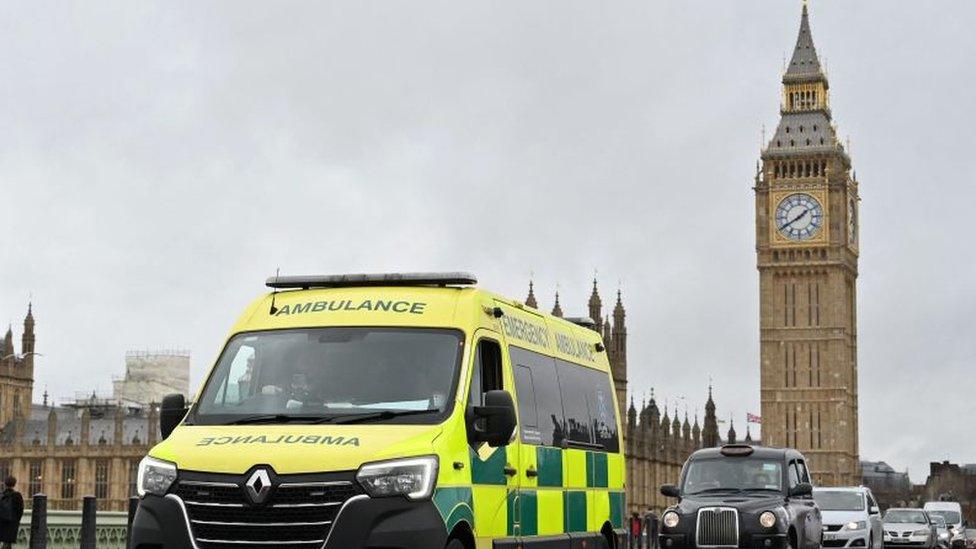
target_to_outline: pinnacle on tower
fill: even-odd
[[[534,294],[534,283],[530,278],[529,285],[529,289],[528,294],[525,300],[525,304],[530,307],[538,309],[538,304],[536,298]]]
[[[825,78],[817,52],[814,44],[810,27],[808,7],[804,3],[802,11],[800,28],[795,48],[791,59],[784,76],[784,82],[791,81],[815,80]]]
[[[730,417],[730,426],[729,430],[727,434],[727,444],[737,444],[737,437],[736,433],[734,429],[734,419]]]
[[[602,302],[598,290],[598,285],[595,277],[593,280],[593,287],[591,295],[588,302],[590,318],[594,321],[595,326],[597,326],[597,332],[602,325],[603,321],[601,313],[602,309]]]
[[[554,306],[551,312],[552,315],[558,317],[563,317],[563,312],[560,305],[559,298],[559,294],[556,290],[555,297],[555,301]]]
[[[712,387],[710,383],[708,397],[705,407],[705,413],[703,425],[702,442],[702,447],[716,447],[720,444],[720,440],[717,419],[715,412],[715,404],[712,395]]]
[[[619,325],[619,328],[623,328],[625,317],[625,311],[624,307],[622,303],[622,292],[618,288],[617,293],[617,298],[613,314],[614,318],[615,326]]]
[[[32,312],[32,303],[29,302],[27,315],[25,316],[24,323],[24,328],[22,336],[22,352],[30,361],[35,349],[35,337],[34,333],[35,321]]]

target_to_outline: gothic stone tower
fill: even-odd
[[[24,321],[20,355],[16,352],[14,344],[13,331],[8,328],[0,350],[0,429],[13,419],[25,419],[29,416],[33,386],[34,352],[36,339],[34,331],[34,318],[30,304]]]
[[[796,48],[783,78],[782,116],[775,134],[762,153],[762,165],[755,178],[757,264],[760,276],[761,392],[764,442],[771,445],[795,447],[805,453],[817,485],[857,485],[859,481],[858,404],[856,326],[856,281],[858,273],[858,183],[851,173],[851,161],[834,128],[828,95],[829,85],[812,40],[807,8],[804,4]]]

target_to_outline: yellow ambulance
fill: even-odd
[[[181,548],[218,549],[271,546],[281,549],[557,547],[623,548],[625,539],[624,458],[620,420],[606,351],[599,334],[581,321],[564,320],[477,288],[475,277],[464,273],[404,273],[396,274],[273,277],[266,283],[274,290],[256,300],[237,321],[217,361],[191,405],[180,394],[167,397],[161,405],[160,426],[164,438],[140,464],[137,482],[141,499],[132,525],[130,549]]]

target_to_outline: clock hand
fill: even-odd
[[[805,216],[809,213],[809,210],[804,210],[803,212],[785,224],[780,227],[780,231],[788,227]]]

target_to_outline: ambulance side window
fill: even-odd
[[[468,400],[468,408],[484,405],[484,394],[489,391],[503,389],[501,352],[499,344],[493,340],[481,339],[476,348]]]
[[[553,446],[561,445],[563,437],[563,406],[556,375],[554,358],[516,347],[509,346],[509,353],[514,369],[516,398],[518,402],[521,439],[527,444]]]
[[[493,390],[503,389],[501,355],[499,344],[491,340],[483,339],[477,345],[473,367],[471,387],[468,403],[469,406],[479,406],[484,404],[484,393]]]
[[[522,365],[515,365],[514,370],[514,375],[517,394],[520,424],[523,432],[523,440],[526,430],[538,430],[538,412],[536,403],[534,382],[533,381],[532,372],[529,367]]]

